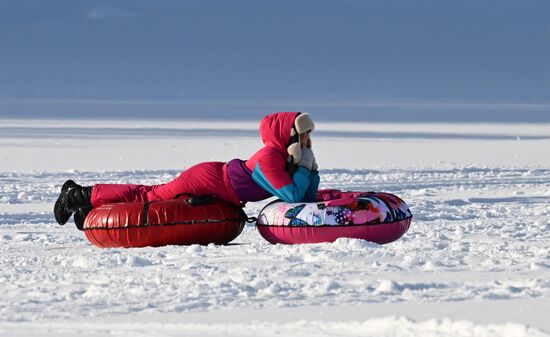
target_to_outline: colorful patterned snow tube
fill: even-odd
[[[126,203],[106,204],[93,209],[87,216],[83,228],[85,234],[91,243],[99,247],[133,247],[198,244],[205,245],[212,243],[217,244],[225,244],[236,238],[242,231],[247,218],[242,209],[222,200],[206,199],[191,198],[179,199],[141,203]]]
[[[339,238],[358,238],[381,244],[392,242],[400,238],[408,229],[412,219],[412,215],[408,207],[403,200],[394,195],[386,193],[364,192],[342,192],[333,190],[320,192],[317,196],[317,202],[305,203],[288,203],[280,201],[273,202],[264,207],[258,216],[257,227],[261,235],[271,243],[294,244],[309,243],[332,242]]]

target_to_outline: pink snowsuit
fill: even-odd
[[[257,201],[265,199],[274,195],[288,202],[314,201],[319,183],[319,176],[317,171],[311,171],[301,166],[290,172],[286,167],[288,153],[286,148],[295,119],[301,113],[295,112],[283,112],[266,116],[262,121],[260,130],[265,146],[245,162],[237,158],[227,163],[219,162],[207,162],[196,165],[183,172],[176,178],[168,183],[154,186],[121,184],[98,184],[93,187],[91,202],[94,208],[106,203],[127,202],[139,202],[165,200],[174,199],[178,194],[199,195],[213,195],[237,205],[242,205],[248,201]]]
[[[222,162],[205,162],[194,166],[184,171],[175,179],[165,184],[149,186],[145,185],[119,184],[96,184],[93,188],[91,202],[94,207],[107,203],[126,202],[139,202],[165,200],[174,199],[178,194],[201,195],[215,195],[220,198],[233,203],[237,205],[241,204],[239,198],[235,193],[229,182],[226,170],[226,164]]]

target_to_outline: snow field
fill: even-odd
[[[0,324],[0,336],[12,329],[10,336],[17,337],[32,334],[53,333],[57,336],[71,336],[77,334],[84,336],[92,336],[122,334],[137,336],[150,336],[152,332],[156,335],[165,336],[225,336],[232,332],[240,336],[257,336],[260,330],[262,336],[270,336],[293,335],[299,330],[301,336],[307,337],[324,336],[364,336],[368,337],[387,336],[421,336],[430,337],[451,336],[455,337],[472,336],[497,337],[543,337],[548,335],[539,330],[515,324],[496,325],[492,324],[486,326],[472,323],[468,321],[454,321],[447,319],[418,322],[402,317],[387,317],[358,322],[354,321],[342,322],[309,321],[301,320],[290,323],[274,323],[260,322],[219,324],[179,323],[166,324],[150,323],[103,323],[99,326],[88,322],[57,324],[46,323],[29,325],[8,323]]]
[[[340,138],[318,136],[318,161],[328,163],[321,173],[321,188],[385,191],[401,196],[411,208],[414,218],[409,232],[397,242],[382,246],[360,240],[341,239],[333,243],[293,246],[271,245],[262,239],[253,226],[246,226],[240,237],[227,246],[201,246],[130,249],[98,249],[88,243],[84,235],[71,224],[61,227],[54,223],[51,209],[64,180],[72,178],[85,185],[103,182],[156,184],[172,179],[180,170],[167,167],[171,162],[158,162],[159,169],[147,169],[152,160],[144,161],[133,170],[64,167],[62,171],[53,151],[72,153],[76,164],[89,155],[73,151],[67,138],[54,139],[60,147],[45,146],[40,152],[43,136],[18,145],[24,152],[33,153],[36,165],[42,162],[44,171],[27,170],[24,161],[10,163],[18,170],[2,169],[0,191],[0,336],[29,336],[48,330],[54,335],[81,335],[101,336],[117,333],[137,335],[188,335],[219,336],[227,333],[245,336],[257,333],[308,336],[545,336],[550,327],[544,313],[550,311],[550,163],[542,156],[538,166],[531,161],[534,155],[515,153],[506,139],[453,138],[427,142],[423,129],[419,128],[412,139],[400,137],[347,139],[352,145],[343,154],[362,161],[361,168],[351,170],[320,149]],[[440,162],[437,154],[427,151],[421,159],[431,164],[411,167],[410,149],[425,143],[444,148],[492,148],[493,157],[486,161],[470,160],[466,151],[457,154],[453,162]],[[389,142],[395,150],[395,162],[386,166],[366,155],[358,156],[353,147],[360,143],[379,146]],[[222,134],[211,140],[212,146],[227,143],[226,147],[250,153],[257,147],[256,141],[249,136],[233,138]],[[525,154],[548,146],[546,136],[540,130],[537,139],[514,141]],[[142,151],[147,151],[151,138],[106,140],[116,147],[139,144]],[[12,155],[10,144],[20,142],[15,135],[0,137],[0,154]],[[108,168],[117,158],[109,154],[94,158],[98,167],[103,161]],[[250,203],[245,210],[250,215],[256,215],[266,202]],[[203,142],[198,135],[180,141],[193,148]],[[150,156],[173,156],[172,150],[162,147]],[[181,163],[187,167],[199,156],[194,152]],[[517,128],[516,132],[528,134],[534,130]]]

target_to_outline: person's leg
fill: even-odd
[[[73,213],[81,211],[75,219],[75,223],[79,229],[81,229],[85,218],[92,208],[106,203],[127,202],[138,202],[147,200],[147,192],[152,188],[151,186],[135,185],[109,184],[98,184],[94,186],[80,186],[71,180],[67,180],[64,184],[57,200],[54,206],[54,216],[59,225],[63,225],[70,219]]]
[[[90,209],[108,203],[133,202],[141,202],[174,199],[178,194],[201,195],[212,195],[238,205],[239,201],[224,179],[224,162],[206,162],[194,166],[183,172],[175,179],[165,184],[151,186],[127,184],[97,184],[92,187],[82,187],[69,180],[64,185],[54,208],[55,217],[59,224],[63,225],[68,221],[74,212],[80,209],[88,211],[79,215],[78,220],[82,220]]]
[[[97,184],[93,186],[91,202],[94,207],[97,207],[103,204],[110,203],[133,202],[143,202],[148,201],[148,193],[154,186],[127,184]]]
[[[239,201],[234,193],[229,192],[224,177],[224,172],[223,168],[226,163],[220,162],[205,162],[194,166],[181,173],[177,178],[166,184],[162,185],[153,186],[147,194],[148,200],[161,200],[172,199],[181,194],[196,195],[194,196],[205,195],[214,195],[219,198],[228,201],[239,204]]]
[[[175,198],[178,194],[201,195],[216,195],[224,199],[227,198],[223,175],[223,162],[206,162],[195,165],[184,171],[178,177],[167,183],[153,186],[121,184],[98,184],[93,187],[92,200],[91,200],[94,207],[107,203],[124,202],[139,202],[163,200],[169,200]]]

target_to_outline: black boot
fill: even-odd
[[[87,216],[91,211],[93,208],[93,206],[89,206],[87,207],[79,208],[79,209],[75,211],[73,219],[77,228],[82,231],[83,229],[84,223]]]
[[[83,187],[68,179],[63,185],[59,196],[54,207],[54,216],[59,225],[64,225],[69,220],[73,213],[80,208],[91,207],[91,202],[92,187]]]

